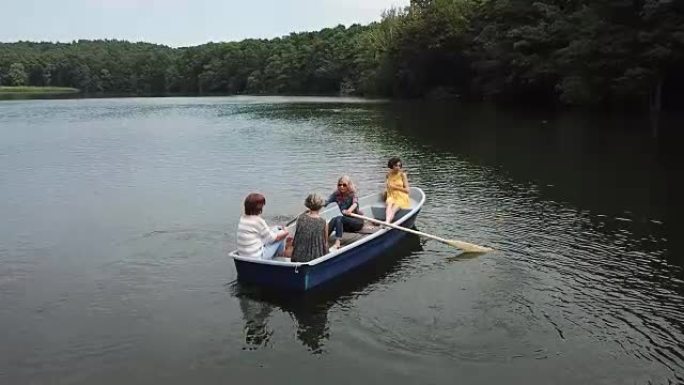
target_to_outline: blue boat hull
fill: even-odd
[[[246,261],[234,259],[239,281],[241,282],[295,291],[305,291],[313,288],[369,263],[397,244],[402,239],[409,233],[399,230],[393,229],[380,236],[342,253],[335,257],[313,265],[301,265],[297,267],[253,263]],[[416,217],[421,210],[417,210],[400,225],[404,227],[413,228]]]

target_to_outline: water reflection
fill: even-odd
[[[448,172],[465,173],[463,178],[454,177],[461,187],[477,180],[473,163],[490,168],[488,182],[495,183],[502,198],[523,194],[537,201],[542,208],[545,202],[567,203],[581,210],[589,210],[588,219],[600,227],[615,221],[624,228],[626,223],[636,239],[650,238],[655,234],[663,234],[656,242],[661,249],[665,240],[668,252],[663,256],[671,263],[684,267],[684,246],[677,235],[681,230],[680,221],[674,218],[675,207],[679,207],[679,196],[682,189],[678,166],[683,160],[677,143],[682,143],[683,116],[671,114],[660,116],[658,137],[650,135],[649,128],[652,123],[647,116],[593,114],[585,112],[563,112],[528,110],[509,110],[483,105],[454,105],[450,107],[437,103],[394,103],[381,108],[371,106],[377,113],[377,125],[384,134],[371,134],[373,139],[388,136],[392,131],[399,141],[426,147],[416,159],[418,168],[427,169],[441,163],[446,167],[456,159],[464,163],[464,167]],[[432,186],[444,177],[437,172],[420,174],[422,184]],[[424,150],[432,151],[432,156],[424,157]]]
[[[268,346],[273,331],[268,329],[268,319],[274,309],[270,304],[260,301],[253,300],[245,296],[239,296],[239,302],[245,324],[244,330],[246,350],[250,350],[255,347],[264,346]]]
[[[676,215],[681,188],[678,167],[682,153],[674,143],[681,143],[681,116],[661,120],[657,137],[651,136],[648,117],[619,116],[496,109],[485,105],[449,105],[413,102],[366,106],[332,111],[329,106],[299,105],[290,109],[250,110],[255,117],[325,127],[342,142],[349,138],[378,159],[370,158],[380,168],[379,160],[390,154],[400,154],[408,167],[411,183],[424,189],[430,202],[423,209],[421,226],[429,233],[453,233],[470,242],[494,246],[499,252],[496,259],[503,267],[502,280],[513,272],[539,276],[535,284],[522,285],[529,280],[514,280],[511,303],[535,304],[527,309],[542,324],[550,324],[563,341],[569,340],[575,327],[595,339],[614,339],[624,353],[662,364],[669,373],[681,370],[682,294],[684,290],[684,264],[680,221]],[[548,316],[555,311],[563,312],[562,318]],[[448,258],[447,263],[458,262],[464,257]]]
[[[297,338],[311,353],[321,353],[323,345],[329,336],[327,318],[328,310],[335,303],[305,295],[301,297],[294,293],[288,294],[264,290],[257,287],[236,283],[232,293],[238,298],[244,321],[245,350],[253,350],[270,345],[270,340],[274,330],[269,329],[268,321],[274,310],[278,309],[290,314],[296,322],[297,330]]]
[[[269,346],[273,332],[267,324],[275,309],[290,314],[296,323],[297,330],[296,335],[301,344],[313,354],[323,353],[325,344],[329,337],[328,312],[334,307],[339,307],[359,296],[373,290],[389,276],[399,271],[410,259],[413,254],[422,250],[421,240],[418,236],[407,235],[400,243],[372,263],[313,290],[305,293],[291,293],[235,282],[229,286],[231,294],[238,298],[243,317],[245,334],[244,349],[253,350]]]

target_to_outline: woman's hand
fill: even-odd
[[[348,216],[352,213],[357,209],[358,205],[357,203],[353,203],[349,208],[345,210],[341,210],[341,213],[346,216]]]
[[[276,237],[275,241],[280,241],[284,239],[289,235],[289,231],[285,229],[281,231],[276,235]]]

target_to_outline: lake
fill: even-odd
[[[0,384],[118,384],[331,383],[516,384],[663,384],[684,382],[684,264],[679,203],[684,118],[664,116],[656,130],[647,118],[580,112],[547,112],[455,103],[391,102],[356,99],[291,97],[207,97],[5,101],[0,104]],[[239,284],[228,252],[235,247],[235,231],[245,195],[256,190],[266,194],[265,220],[281,224],[303,210],[303,200],[309,192],[330,193],[341,174],[351,175],[363,195],[382,189],[388,157],[400,155],[412,184],[425,190],[428,199],[416,223],[420,231],[493,247],[497,251],[474,258],[442,244],[410,237],[371,266],[304,296],[270,292]]]

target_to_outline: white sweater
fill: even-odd
[[[239,220],[237,232],[237,237],[238,255],[246,257],[262,258],[264,245],[274,242],[277,234],[270,229],[263,218],[257,215],[242,215]]]

